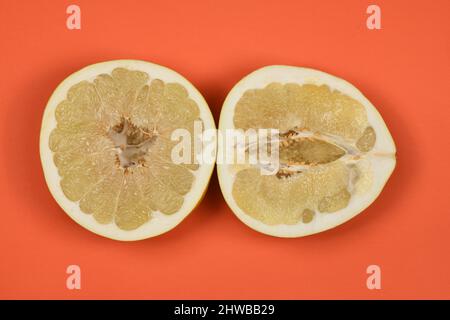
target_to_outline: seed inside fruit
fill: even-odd
[[[365,152],[367,152],[371,150],[375,144],[376,140],[376,135],[374,129],[371,127],[367,127],[364,131],[362,136],[357,140],[356,145],[359,150]]]
[[[302,222],[304,223],[308,223],[312,221],[314,217],[314,211],[313,211],[309,209],[305,209],[302,214]]]
[[[282,144],[279,151],[280,161],[287,164],[297,164],[308,165],[325,164],[337,160],[345,154],[345,150],[337,146],[319,139],[309,138],[300,138],[298,139],[293,139],[285,140],[287,144]]]
[[[147,72],[133,71],[123,68],[116,68],[109,74],[100,74],[92,81],[81,81],[70,88],[65,99],[57,106],[55,114],[57,125],[50,134],[49,147],[53,154],[54,162],[61,177],[61,189],[69,200],[78,202],[82,211],[93,216],[98,222],[104,224],[114,222],[121,230],[134,230],[152,218],[152,214],[157,211],[166,214],[172,214],[178,211],[183,204],[185,196],[191,188],[195,178],[194,173],[198,168],[197,164],[174,164],[171,159],[171,151],[176,142],[171,140],[171,134],[174,129],[183,128],[193,133],[194,121],[201,121],[198,106],[188,95],[187,90],[179,83],[166,83],[158,79],[150,80]]]

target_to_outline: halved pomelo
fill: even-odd
[[[214,161],[197,161],[198,151],[192,148],[192,162],[176,163],[172,158],[172,150],[180,141],[172,139],[173,130],[182,129],[196,139],[194,127],[200,123],[200,130],[215,130],[214,121],[207,104],[201,95],[191,83],[173,70],[148,62],[133,60],[117,60],[91,65],[71,75],[58,86],[51,97],[44,112],[40,140],[40,153],[46,181],[53,196],[66,213],[79,224],[93,232],[106,237],[119,240],[138,240],[158,235],[172,229],[186,217],[199,202],[207,187],[214,165]],[[212,153],[215,157],[215,135],[210,143],[214,144]]]
[[[392,172],[396,163],[394,142],[382,118],[374,106],[351,84],[341,79],[317,70],[286,66],[268,66],[251,73],[234,86],[226,98],[220,115],[219,128],[220,136],[225,136],[227,130],[279,129],[278,141],[279,145],[279,166],[277,171],[269,175],[261,170],[261,164],[244,164],[228,163],[223,159],[218,158],[218,177],[225,200],[237,217],[250,227],[265,234],[282,237],[298,237],[316,233],[332,228],[354,217],[372,203],[378,196]],[[219,154],[227,154],[225,142],[219,138]]]

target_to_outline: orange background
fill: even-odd
[[[14,1],[0,0],[1,73],[0,100],[1,140],[0,193],[0,298],[293,298],[450,298],[450,269],[449,132],[449,75],[450,69],[449,24],[450,1],[375,1],[382,9],[382,30],[368,30],[365,26],[369,1],[247,1],[241,0],[213,1]],[[362,214],[344,225],[318,235],[296,239],[280,239],[257,233],[238,221],[224,202],[215,174],[203,202],[180,226],[165,235],[135,243],[121,243],[94,235],[76,224],[60,209],[47,190],[40,164],[38,144],[41,119],[47,100],[59,82],[73,72],[89,64],[117,58],[143,59],[173,68],[190,79],[204,95],[217,119],[225,96],[236,82],[249,72],[264,65],[285,64],[317,68],[344,78],[355,84],[378,107],[399,147],[397,168],[377,201]],[[82,31],[66,29],[66,6],[77,3],[81,7]],[[382,290],[368,290],[366,286],[366,267],[371,264],[380,265],[382,272]],[[78,264],[82,271],[82,290],[66,290],[66,266]]]

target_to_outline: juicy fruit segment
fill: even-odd
[[[233,120],[234,127],[238,129],[263,128],[275,128],[280,130],[280,169],[276,175],[262,175],[257,166],[250,166],[237,172],[232,185],[232,196],[240,209],[248,215],[266,225],[280,225],[309,224],[320,214],[334,213],[347,207],[352,199],[364,188],[369,189],[372,183],[370,153],[375,145],[377,137],[375,131],[370,125],[365,107],[357,100],[325,85],[271,82],[262,89],[250,89],[245,91],[235,105]]]
[[[235,127],[244,129],[255,128],[277,128],[282,133],[297,128],[309,128],[319,132],[337,136],[347,139],[357,140],[361,136],[368,125],[365,109],[358,101],[336,90],[331,90],[327,85],[299,84],[291,83],[283,84],[275,82],[268,84],[264,89],[252,89],[245,92],[235,107],[234,122]]]
[[[235,200],[241,209],[254,218],[270,225],[281,224],[295,224],[304,219],[304,210],[314,212],[318,209],[322,212],[329,212],[339,206],[346,206],[348,200],[340,194],[348,187],[349,173],[344,164],[340,162],[336,162],[327,165],[317,166],[299,173],[295,172],[287,177],[280,177],[276,175],[261,175],[259,168],[250,168],[239,171],[236,175],[232,193]],[[305,219],[309,222],[313,219]]]
[[[183,204],[185,195],[191,190],[199,164],[174,164],[171,159],[171,150],[177,142],[171,140],[171,134],[174,129],[181,128],[193,133],[194,121],[201,121],[199,108],[196,102],[189,97],[186,89],[178,83],[166,83],[158,79],[150,79],[146,72],[129,70],[125,68],[116,68],[109,74],[100,74],[92,81],[81,81],[70,88],[65,99],[56,106],[55,116],[57,124],[51,133],[48,143],[61,180],[60,185],[65,196],[71,201],[78,202],[81,210],[87,214],[92,214],[96,221],[102,224],[113,223],[123,230],[134,230],[152,219],[152,213],[156,211],[169,215],[177,212]]]

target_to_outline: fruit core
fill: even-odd
[[[157,139],[157,134],[155,130],[150,130],[147,128],[142,128],[135,125],[129,119],[123,118],[119,124],[114,126],[108,131],[108,135],[112,142],[117,153],[116,158],[116,164],[125,169],[139,165],[145,166],[145,157],[148,153],[152,143]]]

